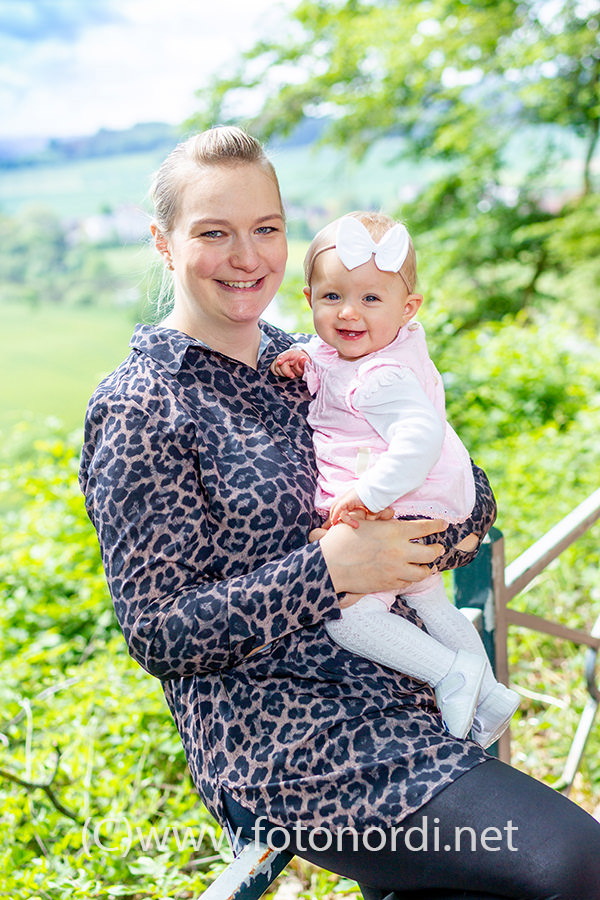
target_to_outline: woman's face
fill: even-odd
[[[170,253],[174,273],[175,307],[211,329],[256,321],[276,294],[283,278],[287,256],[285,228],[278,190],[272,178],[260,165],[253,163],[236,163],[202,167],[190,166],[183,178],[178,211],[173,229],[162,248],[160,235],[156,235],[158,249]]]

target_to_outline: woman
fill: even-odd
[[[80,477],[88,511],[97,530],[115,609],[133,658],[160,679],[183,742],[194,782],[212,814],[251,831],[258,817],[293,830],[291,849],[327,868],[361,881],[367,891],[399,891],[403,896],[440,897],[592,898],[600,896],[600,828],[589,816],[547,788],[488,757],[478,745],[446,734],[429,687],[344,651],[329,640],[323,623],[339,616],[340,606],[371,590],[389,590],[425,578],[435,560],[441,568],[470,559],[456,546],[474,533],[479,541],[493,520],[494,506],[483,472],[475,470],[478,498],[472,519],[445,532],[440,521],[364,521],[357,531],[344,524],[306,537],[318,523],[313,510],[315,467],[305,415],[309,398],[301,381],[282,381],[268,371],[273,360],[293,339],[259,319],[282,281],[287,252],[282,206],[276,176],[257,143],[238,129],[217,128],[180,145],[165,161],[155,180],[154,240],[174,278],[174,308],[159,327],[136,326],[128,359],[97,388],[88,410]],[[512,821],[522,844],[446,853],[398,844],[374,854],[363,846],[322,852],[301,849],[298,828],[345,829],[435,828],[443,842],[458,823],[478,831],[507,826]]]

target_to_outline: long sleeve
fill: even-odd
[[[295,630],[338,615],[338,602],[318,543],[301,546],[250,571],[236,574],[241,568],[234,544],[236,535],[223,529],[210,505],[209,491],[200,476],[196,430],[184,416],[167,423],[154,419],[134,401],[124,400],[94,405],[88,416],[81,480],[88,512],[97,530],[110,592],[131,654],[147,671],[163,679],[232,667],[253,649]],[[234,562],[227,569],[227,546],[217,555],[217,540],[230,540]]]
[[[390,669],[350,657],[329,638],[325,623],[341,615],[319,544],[306,545],[308,531],[320,521],[314,507],[316,482],[315,459],[307,417],[310,395],[302,379],[281,379],[269,372],[273,359],[291,344],[290,336],[264,322],[257,370],[209,349],[190,336],[162,326],[137,325],[128,357],[95,391],[88,410],[79,478],[89,514],[97,529],[114,606],[132,656],[163,682],[164,694],[182,739],[190,774],[210,812],[223,823],[227,815],[222,803],[226,791],[251,811],[287,828],[299,821],[308,828],[387,827],[421,807],[428,797],[485,758],[469,743],[452,741],[443,731],[429,691]],[[482,535],[489,524],[493,499],[482,471],[483,489],[472,528]],[[384,789],[372,791],[374,770]],[[463,561],[447,554],[451,566]],[[250,652],[266,642],[264,652]]]
[[[352,393],[352,403],[355,409],[363,414],[369,423],[389,446],[359,479],[355,489],[370,511],[378,512],[411,491],[421,486],[439,458],[444,440],[445,425],[412,371],[406,367],[387,366],[370,372],[367,378]]]

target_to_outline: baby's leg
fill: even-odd
[[[404,591],[402,595],[407,603],[417,612],[431,636],[451,650],[465,649],[480,656],[485,662],[485,671],[481,694],[482,699],[494,688],[497,683],[482,641],[476,629],[463,613],[448,600],[441,575],[434,575],[417,584],[412,590]]]
[[[434,687],[446,675],[454,660],[456,653],[444,647],[440,649],[436,640],[408,620],[389,612],[390,602],[395,600],[395,595],[382,593],[363,596],[357,603],[342,609],[342,619],[326,622],[325,626],[331,638],[345,649],[428,683]]]
[[[463,651],[457,652],[444,646],[417,626],[402,617],[389,612],[389,607],[395,599],[393,594],[369,594],[351,606],[343,609],[341,619],[324,623],[331,638],[345,649],[428,683],[433,687],[448,730],[457,737],[465,737],[471,726],[484,672],[484,663],[479,656]]]
[[[441,576],[433,576],[416,585],[412,592],[403,593],[405,601],[416,611],[431,635],[447,647],[456,651],[464,649],[485,659],[485,666],[482,685],[473,725],[473,738],[485,747],[489,746],[501,735],[508,725],[519,703],[519,698],[516,693],[498,682],[495,677],[479,634],[470,621],[448,600]]]

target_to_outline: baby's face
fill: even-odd
[[[421,300],[418,295],[410,294],[399,274],[379,270],[372,258],[367,262],[351,270],[346,269],[334,250],[328,250],[317,256],[313,271],[311,288],[304,289],[313,311],[315,330],[322,340],[335,349],[340,357],[347,359],[356,359],[384,348],[394,340],[400,328],[415,315]]]

